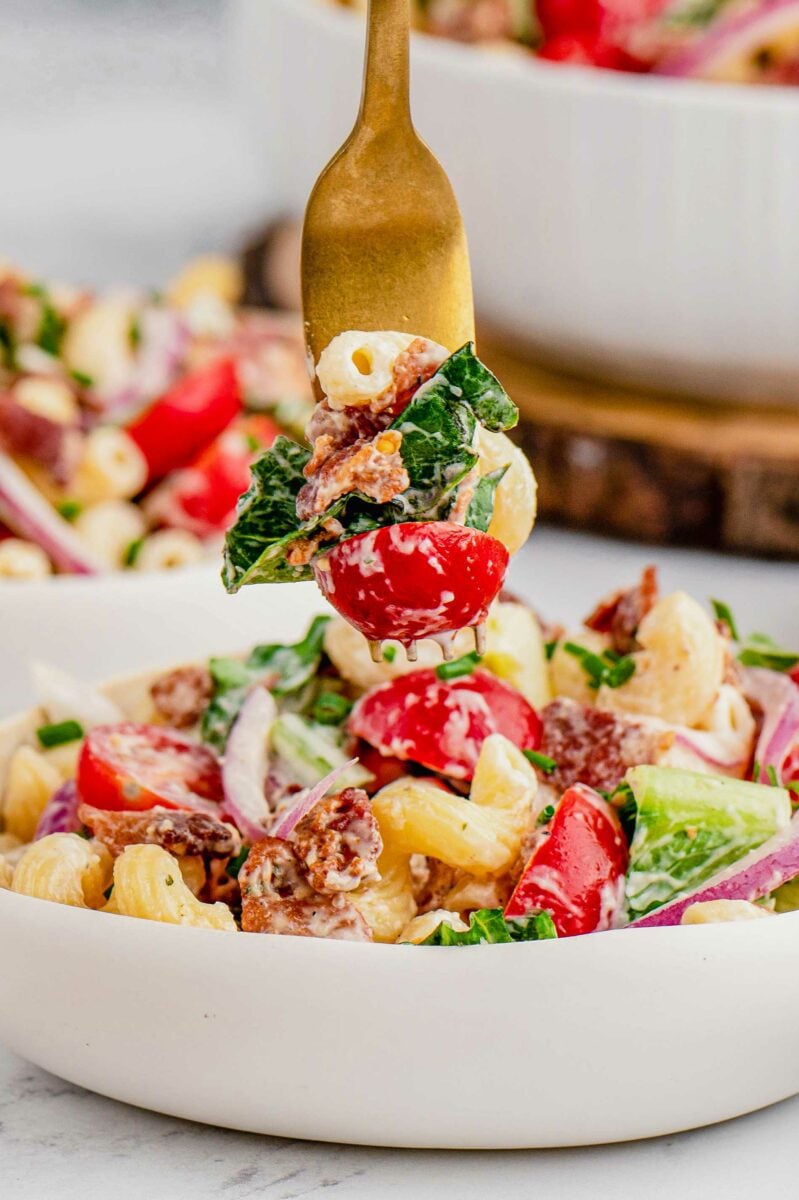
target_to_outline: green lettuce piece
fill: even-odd
[[[780,886],[773,894],[774,904],[774,911],[778,913],[790,912],[799,909],[799,876]]]
[[[518,423],[519,412],[497,378],[476,356],[474,344],[470,342],[450,356],[441,367],[429,386],[443,378],[451,397],[467,404],[478,421],[488,430],[498,432],[512,428]]]
[[[457,931],[444,921],[420,945],[460,945],[493,944],[541,940],[556,938],[557,934],[551,915],[543,911],[520,918],[506,919],[501,908],[479,910],[470,914],[469,929],[465,931]]]
[[[483,532],[487,532],[493,516],[496,491],[502,479],[508,470],[508,465],[495,470],[480,478],[476,486],[466,514],[465,525]]]
[[[758,846],[789,824],[791,813],[790,797],[784,789],[719,776],[666,767],[638,766],[627,771],[626,780],[632,790],[636,807],[635,833],[632,840],[626,890],[630,919],[640,917],[684,892],[693,889]]]
[[[250,488],[238,501],[236,521],[226,535],[223,565],[223,580],[227,589],[233,593],[245,584],[260,582],[293,582],[314,577],[309,567],[292,567],[285,559],[285,549],[297,536],[306,536],[309,531],[299,522],[296,512],[296,497],[306,481],[303,470],[311,458],[311,450],[280,435],[268,451],[252,464]]]
[[[289,563],[286,556],[293,542],[314,536],[332,518],[342,525],[344,533],[325,542],[329,548],[339,541],[384,526],[409,521],[446,519],[452,506],[454,490],[479,462],[474,442],[478,423],[493,431],[508,429],[518,422],[518,410],[493,374],[476,358],[471,342],[451,356],[431,379],[421,387],[390,427],[402,433],[400,453],[410,485],[389,503],[379,504],[355,491],[337,499],[325,512],[301,523],[296,516],[296,496],[306,481],[303,470],[311,458],[311,450],[281,436],[252,467],[252,484],[238,504],[237,519],[226,537],[222,580],[230,593],[249,583],[294,582],[314,578],[310,564],[296,566]],[[479,482],[466,515],[466,524],[485,531],[492,517],[495,492],[502,475],[494,472]]]
[[[208,664],[214,686],[214,692],[201,720],[201,735],[203,740],[220,752],[224,751],[231,728],[251,687],[265,682],[274,696],[284,698],[302,693],[315,677],[322,660],[325,633],[330,617],[320,616],[314,619],[303,639],[293,644],[270,644],[256,646],[245,661],[228,658],[212,658]]]
[[[304,787],[311,787],[336,768],[345,766],[351,756],[341,746],[341,731],[334,727],[312,721],[296,713],[281,713],[271,728],[271,746],[280,763],[288,769],[291,778]],[[358,787],[373,781],[374,776],[359,763],[355,763],[338,779],[337,788]]]

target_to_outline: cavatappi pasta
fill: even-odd
[[[220,931],[451,945],[526,940],[599,931],[636,920],[693,923],[750,919],[793,908],[794,884],[779,866],[792,839],[791,802],[799,790],[799,729],[780,724],[779,760],[771,734],[777,705],[799,705],[799,688],[789,672],[793,656],[762,640],[736,644],[727,618],[717,621],[683,592],[660,598],[652,571],[640,583],[604,600],[577,630],[544,624],[525,604],[503,598],[488,615],[486,649],[444,664],[422,643],[417,664],[385,647],[383,661],[374,664],[362,639],[339,618],[318,618],[297,644],[257,646],[247,657],[178,668],[131,687],[121,723],[99,698],[78,687],[71,713],[68,685],[60,678],[57,705],[8,757],[3,774],[0,889],[112,915]],[[761,852],[769,878],[752,886]],[[746,873],[738,877],[734,865],[748,855]]]

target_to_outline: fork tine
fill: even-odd
[[[485,654],[487,645],[487,636],[486,625],[483,623],[473,627],[475,642],[475,648],[478,655],[482,656]]]
[[[369,640],[368,643],[371,658],[374,663],[381,663],[383,659],[382,640]]]

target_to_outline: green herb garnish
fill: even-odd
[[[552,639],[544,643],[544,648],[547,660],[551,662],[558,644],[558,639]]]
[[[241,869],[249,855],[250,849],[250,845],[244,845],[238,853],[229,860],[225,869],[228,876],[233,879],[237,879]]]
[[[323,725],[339,725],[346,719],[352,709],[352,702],[338,692],[322,691],[315,700],[311,711],[312,719]]]
[[[481,656],[473,651],[453,661],[442,663],[435,668],[437,677],[441,680],[447,681],[472,674],[481,661]]]
[[[523,753],[526,759],[535,767],[536,767],[546,774],[552,774],[557,768],[557,764],[555,760],[548,756],[537,751],[531,750],[524,750]]]
[[[635,672],[636,666],[633,656],[620,656],[609,649],[599,655],[573,642],[564,642],[563,649],[579,661],[587,677],[589,686],[596,691],[602,684],[612,688],[619,687],[629,680]]]
[[[384,648],[382,654],[383,660],[389,664],[395,662],[397,651],[397,646],[389,645]]]
[[[59,355],[63,338],[66,328],[66,324],[55,309],[49,302],[44,302],[42,310],[41,319],[36,343],[46,352],[54,357]]]
[[[86,389],[93,387],[94,381],[92,376],[78,369],[71,369],[70,374],[71,378],[81,386]]]
[[[762,667],[780,672],[786,672],[799,663],[799,653],[787,650],[779,646],[767,635],[759,633],[753,633],[740,644],[738,658],[742,665],[754,667]]]
[[[67,499],[61,502],[57,505],[57,511],[67,521],[74,521],[83,512],[83,506],[79,501]]]
[[[545,825],[552,819],[555,813],[555,806],[551,804],[547,804],[537,817],[536,824],[539,825]]]
[[[61,722],[40,726],[36,731],[36,735],[41,745],[45,748],[51,748],[81,739],[84,735],[84,730],[81,724],[74,720],[66,720]]]
[[[130,568],[134,566],[142,549],[145,540],[144,536],[132,541],[125,550],[122,557],[123,565]]]
[[[725,602],[712,598],[710,602],[713,608],[716,618],[726,626],[733,640],[738,641],[739,637],[736,623],[730,608]]]

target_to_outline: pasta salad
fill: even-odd
[[[194,261],[168,288],[164,298],[126,291],[105,295],[35,280],[12,267],[0,264],[0,579],[39,580],[54,571],[92,575],[116,569],[147,570],[180,566],[198,560],[218,545],[247,481],[250,462],[285,429],[300,431],[312,404],[299,330],[287,318],[235,308],[241,281],[235,263],[213,258]]]
[[[454,661],[442,662],[438,645],[423,639],[413,664],[388,640],[375,663],[361,634],[340,617],[319,616],[296,644],[261,644],[243,656],[176,668],[101,694],[52,672],[40,672],[41,715],[7,760],[2,793],[0,884],[19,894],[109,913],[222,931],[448,946],[554,939],[617,928],[768,918],[799,906],[799,831],[791,807],[799,798],[799,657],[761,635],[741,638],[728,607],[717,602],[715,616],[683,591],[661,596],[651,567],[637,584],[603,600],[576,630],[547,622],[516,598],[504,594],[490,605],[483,654],[473,651],[468,630],[457,634]]]
[[[613,0],[473,0],[414,0],[412,7],[416,26],[426,33],[468,43],[532,51],[544,59],[578,65],[724,82],[793,85],[799,84],[799,3],[795,0],[636,0],[632,3]],[[346,5],[363,9],[366,0],[340,0]]]

